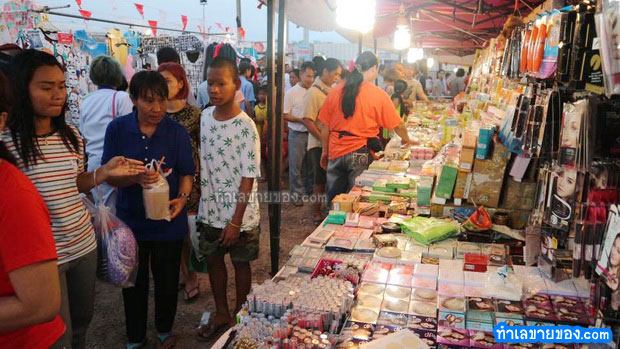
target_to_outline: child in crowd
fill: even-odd
[[[201,117],[200,169],[201,177],[201,199],[197,221],[197,228],[200,235],[200,252],[206,257],[209,270],[209,277],[216,306],[216,312],[205,326],[200,327],[197,340],[210,342],[235,323],[234,315],[240,310],[250,290],[252,280],[250,262],[258,258],[259,239],[260,231],[259,226],[260,218],[257,197],[257,180],[260,175],[260,144],[259,135],[252,119],[235,102],[235,93],[240,87],[241,83],[235,63],[227,58],[217,57],[209,65],[207,75],[209,97],[213,106],[204,110]],[[227,299],[227,273],[224,256],[229,253],[235,270],[236,296],[236,306],[232,314],[229,309]]]
[[[403,94],[407,88],[407,84],[403,79],[399,79],[394,82],[393,89],[394,93],[391,95],[391,99],[400,117],[405,121],[409,112],[408,108],[405,103],[403,98]],[[390,132],[388,129],[383,128],[380,139],[385,148],[391,137]]]
[[[267,86],[262,86],[258,88],[258,92],[257,96],[258,100],[258,104],[254,108],[256,125],[259,135],[262,135],[263,133],[264,126],[267,120]],[[260,141],[263,141],[262,137]]]
[[[394,92],[391,96],[392,101],[400,116],[405,122],[409,111],[407,107],[404,102],[403,95],[407,88],[407,83],[403,80],[399,79],[394,82]]]
[[[258,88],[257,99],[257,104],[254,108],[255,121],[257,129],[261,142],[261,157],[264,161],[267,150],[266,145],[266,131],[264,134],[263,130],[267,130],[265,126],[267,121],[267,86],[261,86]],[[261,182],[267,181],[265,177],[261,178]]]

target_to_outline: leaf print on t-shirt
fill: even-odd
[[[255,124],[246,114],[242,113],[227,121],[218,121],[213,116],[214,108],[208,108],[203,112],[201,121],[203,125],[201,129],[201,136],[207,136],[207,141],[201,143],[201,155],[207,154],[207,160],[201,160],[201,178],[208,179],[208,183],[201,182],[202,196],[214,199],[201,203],[198,216],[204,217],[201,222],[205,223],[210,218],[214,228],[224,228],[227,222],[231,220],[236,209],[236,197],[243,177],[257,178],[260,174],[260,146]],[[241,232],[256,228],[261,220],[258,211],[258,202],[255,194],[258,186],[256,180],[252,189],[252,198],[248,204],[241,225]]]

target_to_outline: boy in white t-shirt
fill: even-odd
[[[206,258],[209,271],[209,277],[216,305],[216,312],[207,325],[201,327],[197,338],[202,341],[210,341],[223,333],[227,328],[235,323],[234,315],[240,310],[250,290],[252,280],[250,262],[258,258],[259,228],[260,217],[257,196],[257,180],[260,176],[260,140],[254,121],[244,112],[235,101],[235,94],[241,85],[235,63],[227,58],[217,57],[210,63],[207,73],[208,89],[210,101],[213,106],[204,110],[201,117],[200,174],[201,180],[201,199],[197,220],[197,228],[200,234],[200,251]],[[236,309],[231,313],[228,308],[226,287],[227,273],[224,258],[229,253],[235,269],[236,291]]]

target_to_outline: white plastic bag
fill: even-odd
[[[170,174],[171,170],[164,174],[161,168],[163,162],[154,160],[145,166],[148,171],[155,170],[159,173],[159,177],[156,183],[152,184],[150,188],[143,188],[143,198],[146,216],[147,219],[156,220],[163,220],[170,221],[171,219],[169,201],[169,186],[165,177]]]
[[[485,284],[485,292],[487,298],[492,298],[516,301],[520,301],[523,293],[523,285],[517,276],[506,266],[500,268],[495,272],[488,273],[487,280]]]
[[[124,287],[131,287],[135,285],[138,269],[138,246],[133,233],[130,228],[111,212],[105,205],[100,198],[96,205],[85,196],[83,201],[91,213],[98,246],[97,275],[99,279],[116,286]],[[98,197],[103,197],[100,190]]]

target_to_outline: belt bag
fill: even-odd
[[[353,134],[347,131],[334,131],[338,133],[338,137],[341,138],[345,136],[348,136],[362,138],[366,138],[367,142],[367,145],[368,149],[375,153],[382,151],[383,151],[383,146],[379,138],[377,137],[364,137]]]

